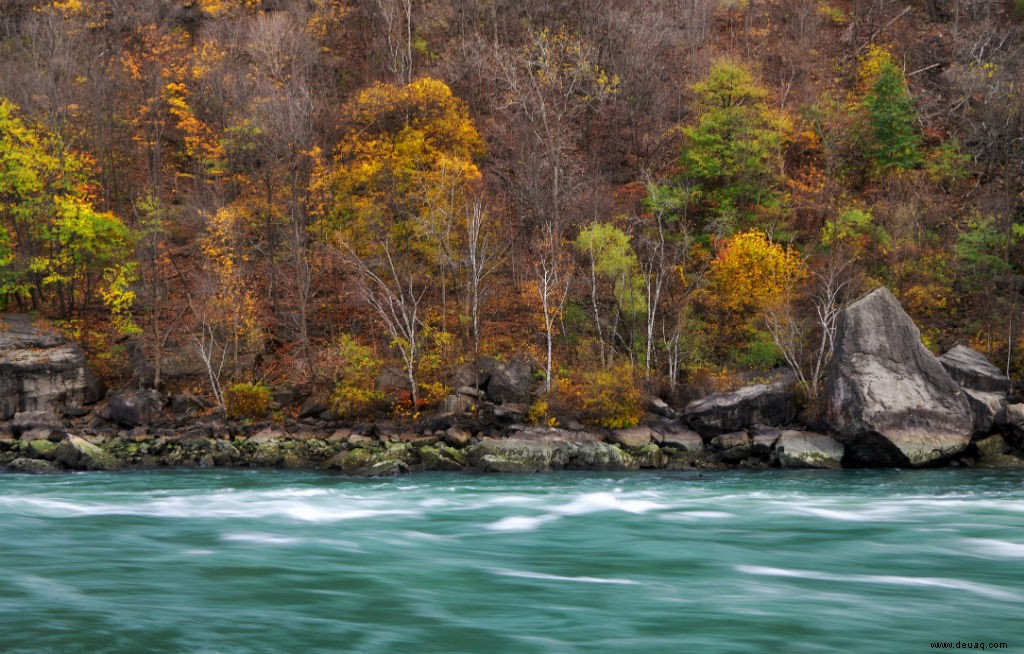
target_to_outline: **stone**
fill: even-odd
[[[532,381],[532,368],[528,362],[520,359],[499,363],[494,369],[486,386],[487,397],[490,401],[498,403],[528,403]]]
[[[60,333],[33,320],[29,315],[9,314],[4,316],[0,325],[0,420],[10,420],[17,412],[43,410],[59,413],[69,408],[92,404],[100,400],[106,392],[103,384],[87,363],[80,347],[67,341]]]
[[[691,402],[684,408],[682,416],[684,423],[707,438],[748,428],[757,424],[780,427],[787,426],[795,420],[797,413],[796,399],[785,382],[778,382],[770,384],[761,384],[745,387],[731,393],[719,393]]]
[[[264,444],[287,439],[286,438],[286,434],[271,427],[268,427],[261,430],[249,438],[249,442],[256,444]]]
[[[748,431],[751,438],[751,445],[753,454],[757,456],[765,457],[769,456],[775,447],[778,440],[783,430],[761,426],[757,426]]]
[[[457,448],[462,448],[468,445],[471,441],[471,434],[458,426],[454,426],[447,429],[443,434],[443,440],[447,446]]]
[[[438,408],[440,414],[459,415],[471,410],[475,404],[474,400],[466,395],[458,394],[450,394],[441,402]]]
[[[600,441],[592,434],[553,429],[547,430],[517,431],[507,438],[485,438],[468,450],[467,459],[469,465],[482,472],[503,472],[528,473],[567,469],[608,470],[623,470],[635,467],[634,461],[617,447]]]
[[[638,426],[633,428],[613,430],[610,434],[608,440],[613,443],[629,448],[642,448],[652,443],[652,433],[649,427],[643,426]]]
[[[990,433],[996,425],[1005,422],[1006,402],[1006,395],[1002,393],[995,393],[964,389],[965,396],[967,397],[973,418],[973,435],[984,435]]]
[[[60,472],[60,468],[50,461],[24,457],[19,457],[8,463],[6,468],[9,472],[16,473],[42,474],[55,473]]]
[[[779,436],[774,449],[776,459],[781,467],[792,468],[823,468],[836,469],[841,468],[845,449],[842,443],[829,436],[817,433],[791,430],[785,430]]]
[[[701,453],[704,449],[704,442],[700,435],[691,430],[681,428],[668,433],[664,433],[660,435],[659,444],[664,448],[672,448],[680,452]]]
[[[964,450],[970,442],[974,420],[966,395],[938,360],[921,342],[919,330],[888,289],[879,288],[847,307],[840,316],[832,360],[827,371],[823,396],[826,424],[845,442],[847,463],[854,466],[923,466],[937,464]]]
[[[418,460],[414,449],[406,443],[392,444],[386,448],[360,448],[339,453],[323,464],[324,468],[355,476],[368,477],[391,476],[408,472],[410,468],[410,464]]]
[[[977,466],[982,467],[1017,468],[1024,468],[1024,460],[1012,454],[1012,450],[1001,434],[995,434],[988,437],[975,441],[974,445],[978,453]]]
[[[951,376],[962,388],[990,393],[1009,393],[1011,386],[1010,380],[1000,369],[995,366],[981,353],[962,345],[957,345],[939,357],[939,361]]]
[[[486,389],[494,371],[500,364],[496,358],[484,355],[480,357],[474,362],[467,363],[459,367],[454,373],[451,386],[458,388],[465,387],[476,389]]]
[[[102,417],[123,427],[132,428],[153,423],[159,418],[164,407],[166,398],[158,391],[151,389],[144,390],[130,390],[119,392],[113,395],[101,412]]]
[[[37,411],[24,411],[16,413],[11,423],[11,429],[14,435],[18,436],[22,436],[26,433],[38,430],[55,430],[63,428],[63,422],[52,411]]]
[[[646,399],[645,406],[645,410],[650,413],[667,418],[673,419],[677,417],[675,412],[665,401],[660,398],[651,396]]]
[[[711,449],[718,451],[718,456],[723,462],[732,463],[739,462],[750,457],[754,454],[753,443],[749,434],[745,431],[738,431],[717,436],[711,440],[710,445]]]
[[[48,440],[33,440],[24,442],[22,453],[29,457],[37,459],[54,460],[56,455],[56,450],[59,445]]]
[[[1024,403],[1015,403],[1006,405],[1002,418],[1002,424],[1000,425],[1004,431],[1004,435],[1009,443],[1013,446],[1018,448],[1024,446]]]
[[[117,460],[97,446],[78,436],[70,435],[59,443],[54,453],[55,460],[72,470],[116,470],[119,466]]]

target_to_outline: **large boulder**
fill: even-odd
[[[719,393],[691,402],[684,408],[682,419],[690,427],[707,439],[722,434],[743,430],[756,424],[781,427],[788,425],[797,417],[796,399],[784,381],[770,384],[760,384],[742,388],[731,393]]]
[[[888,289],[879,288],[849,306],[841,316],[832,360],[826,375],[824,398],[828,426],[845,439],[847,463],[856,466],[924,466],[947,459],[967,447],[973,431],[973,417],[966,395],[938,360],[921,342],[919,330]]]
[[[1005,421],[1006,398],[1011,388],[1010,379],[981,353],[961,345],[957,345],[940,357],[939,361],[956,382],[964,389],[974,417],[974,433],[978,435],[990,433],[996,424]]]
[[[785,430],[780,435],[775,444],[774,455],[780,466],[790,468],[841,468],[844,453],[844,445],[827,435],[809,432],[790,430]]]
[[[0,326],[0,420],[9,420],[19,411],[47,410],[56,413],[71,411],[100,400],[105,392],[104,386],[88,365],[80,347],[67,341],[62,335],[46,326],[38,324],[29,316],[18,314],[5,315]]]

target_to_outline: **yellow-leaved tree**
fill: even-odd
[[[339,250],[359,283],[363,299],[386,328],[403,361],[413,405],[419,400],[417,368],[423,348],[424,320],[428,303],[434,302],[444,320],[454,252],[458,249],[459,222],[468,212],[469,198],[482,177],[475,161],[485,147],[465,105],[444,82],[424,77],[404,86],[379,83],[361,92],[346,110],[351,128],[339,145],[332,162],[323,162],[314,180],[314,193],[320,198],[321,230]]]
[[[709,278],[713,304],[723,313],[719,328],[725,344],[746,348],[745,362],[755,366],[771,364],[781,352],[773,350],[781,345],[773,339],[766,338],[762,326],[768,325],[770,337],[773,316],[789,315],[788,308],[796,298],[799,286],[806,280],[809,274],[802,258],[794,248],[775,243],[763,231],[752,229],[734,235],[723,241],[710,265]]]

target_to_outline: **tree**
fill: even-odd
[[[867,114],[870,133],[867,149],[870,158],[878,170],[882,171],[914,168],[922,164],[921,136],[916,128],[917,114],[902,71],[894,64],[890,51],[876,46],[870,49],[860,65],[862,82],[868,90],[861,104]]]
[[[353,126],[338,147],[333,166],[325,167],[316,182],[324,199],[324,225],[360,283],[364,300],[386,327],[403,360],[413,404],[420,398],[416,373],[422,346],[423,307],[438,281],[431,271],[447,252],[436,236],[446,231],[442,222],[466,210],[468,189],[479,183],[480,173],[474,160],[483,152],[483,142],[463,104],[442,81],[424,78],[402,87],[379,83],[361,92],[346,112]]]
[[[113,280],[126,280],[132,276],[128,269],[132,235],[116,215],[95,209],[87,157],[66,148],[59,138],[45,130],[28,125],[18,115],[18,109],[10,101],[0,98],[0,171],[0,218],[3,222],[0,257],[5,264],[0,292],[21,304],[28,298],[37,307],[47,300],[55,299],[61,316],[67,319],[97,296],[97,291],[112,301],[121,301],[125,296],[103,286]]]
[[[697,184],[706,217],[705,230],[715,233],[728,233],[750,222],[759,211],[775,208],[781,200],[782,164],[781,149],[785,139],[786,122],[767,105],[768,92],[741,63],[731,60],[719,60],[713,64],[707,78],[693,85],[692,89],[697,95],[698,121],[683,129],[684,143],[679,162],[684,176]]]

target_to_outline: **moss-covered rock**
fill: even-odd
[[[421,446],[417,451],[420,462],[419,468],[425,471],[456,471],[463,470],[465,466],[465,456],[457,450],[443,444]]]
[[[374,447],[358,448],[340,453],[328,461],[323,467],[330,470],[337,470],[350,475],[371,477],[378,476],[389,476],[408,472],[412,466],[420,462],[415,450],[408,443],[394,443],[384,447]]]
[[[46,440],[31,440],[22,442],[19,449],[22,456],[34,459],[41,459],[49,461],[54,461],[56,457],[56,450],[59,444]]]
[[[54,452],[54,460],[72,470],[114,470],[120,467],[119,463],[116,458],[104,451],[98,446],[78,436],[70,435],[60,442]]]
[[[52,462],[40,459],[36,459],[24,457],[18,457],[6,465],[8,472],[41,474],[44,473],[54,473],[59,472],[62,470]]]

